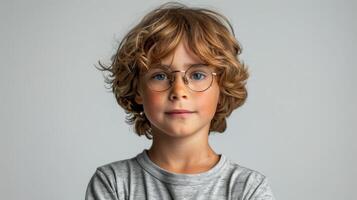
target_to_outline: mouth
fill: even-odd
[[[185,110],[172,110],[174,111],[169,111],[164,113],[172,117],[186,117],[191,115],[197,112]]]
[[[185,114],[196,113],[194,111],[184,110],[171,110],[173,111],[164,112],[167,114]]]

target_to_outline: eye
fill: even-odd
[[[202,72],[193,72],[192,74],[191,72],[191,77],[190,78],[194,80],[201,80],[205,78],[206,76],[206,74]]]
[[[157,80],[165,80],[167,76],[165,73],[157,73],[153,75],[152,78],[152,79]]]

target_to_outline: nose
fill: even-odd
[[[174,78],[172,82],[171,81],[170,97],[169,95],[170,100],[175,100],[183,98],[186,99],[187,97],[188,89],[188,85],[185,84],[185,79],[182,73],[175,73],[173,74]],[[177,71],[175,72],[179,72],[181,71]]]

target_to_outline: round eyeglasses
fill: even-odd
[[[213,76],[217,76],[215,72],[213,72],[213,68],[205,64],[194,64],[189,67],[186,71],[180,70],[175,70],[173,71],[166,67],[160,66],[150,68],[145,74],[145,78],[147,86],[152,90],[160,92],[169,89],[172,85],[175,80],[175,77],[173,73],[180,72],[184,72],[183,80],[185,84],[192,90],[198,92],[202,92],[208,89],[212,84],[213,80]]]

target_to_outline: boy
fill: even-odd
[[[119,105],[123,107],[129,115],[128,122],[135,126],[135,131],[139,136],[144,135],[154,142],[149,150],[145,149],[135,157],[110,163],[97,168],[87,187],[86,200],[157,199],[220,199],[259,200],[274,199],[266,177],[258,172],[234,163],[222,154],[218,154],[209,146],[208,137],[211,131],[222,132],[226,129],[226,119],[232,111],[242,105],[247,98],[246,83],[248,76],[247,68],[238,59],[241,50],[228,21],[225,17],[211,10],[188,7],[177,3],[168,3],[154,10],[145,16],[142,21],[127,34],[120,44],[111,66],[107,67],[100,63],[101,70],[111,72],[110,77],[106,80],[111,86]]]

